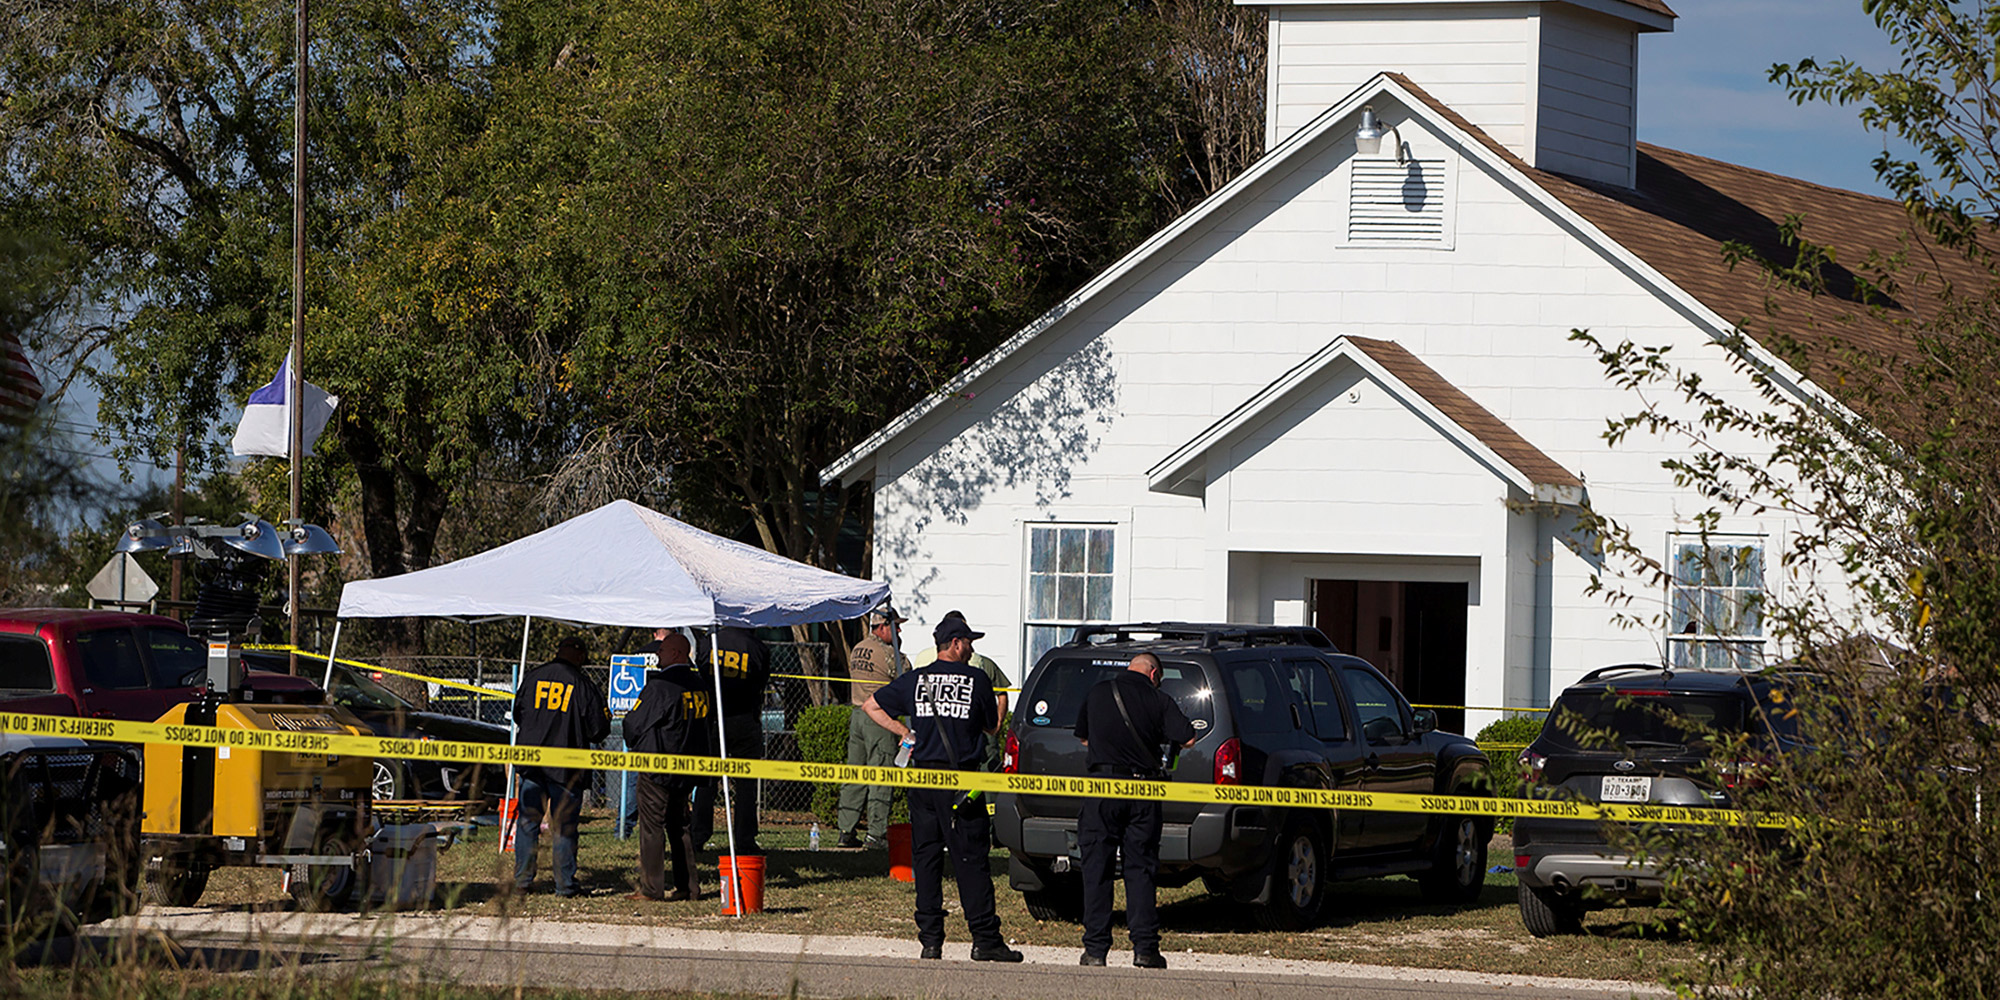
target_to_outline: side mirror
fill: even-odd
[[[1412,727],[1413,735],[1422,735],[1438,730],[1438,721],[1435,711],[1431,709],[1413,709],[1412,716]]]

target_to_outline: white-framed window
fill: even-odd
[[[1670,667],[1713,670],[1752,670],[1762,666],[1764,641],[1761,613],[1765,595],[1764,537],[1678,534],[1670,537],[1669,633],[1667,637]]]
[[[1114,613],[1116,528],[1110,524],[1028,523],[1023,674],[1033,666],[1047,650],[1067,640],[1076,625],[1110,622]]]

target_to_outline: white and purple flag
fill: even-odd
[[[291,357],[288,353],[277,374],[271,381],[252,393],[245,407],[243,416],[232,442],[232,450],[238,455],[289,456],[290,409],[286,398],[290,377]],[[304,383],[303,450],[309,454],[340,399],[309,383]]]

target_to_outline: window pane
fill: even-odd
[[[1081,621],[1084,616],[1085,601],[1084,596],[1084,577],[1065,575],[1057,578],[1059,582],[1058,597],[1058,609],[1055,617],[1072,621]]]
[[[1057,577],[1051,574],[1036,573],[1031,575],[1030,586],[1029,619],[1048,619],[1057,617],[1056,585]]]
[[[1381,678],[1363,668],[1349,667],[1342,672],[1359,714],[1358,722],[1364,738],[1371,743],[1379,744],[1402,736],[1406,729],[1397,697]]]
[[[75,639],[75,645],[83,664],[85,675],[95,687],[112,690],[134,690],[147,688],[149,683],[137,644],[130,630],[125,628],[80,633]]]
[[[1079,573],[1085,571],[1087,531],[1081,528],[1062,528],[1060,532],[1060,543],[1058,569],[1064,573]]]
[[[207,660],[207,649],[204,643],[175,630],[154,628],[146,631],[150,659],[152,686],[156,688],[169,688],[201,683]]]
[[[1086,616],[1090,621],[1108,621],[1112,615],[1112,577],[1092,575],[1085,578],[1087,599]]]
[[[1736,586],[1759,590],[1763,589],[1763,555],[1761,546],[1742,546],[1739,552],[1738,570],[1736,576]]]
[[[1099,528],[1090,530],[1089,558],[1087,568],[1088,572],[1095,574],[1109,574],[1113,572],[1113,528]]]
[[[1068,628],[1047,626],[1027,626],[1026,633],[1027,664],[1032,665],[1037,664],[1045,653],[1065,640],[1072,631]]]
[[[1675,587],[1672,592],[1672,608],[1669,628],[1676,633],[1686,633],[1698,630],[1700,625],[1696,622],[1698,610],[1699,591],[1683,587]],[[1694,629],[1688,628],[1691,624],[1695,625]]]
[[[48,653],[42,641],[35,637],[0,637],[0,688],[12,692],[54,692],[56,687]]]
[[[1056,567],[1056,557],[1057,529],[1041,527],[1031,527],[1031,543],[1030,572],[1043,573],[1053,572]]]
[[[1696,544],[1684,544],[1678,547],[1677,564],[1675,576],[1677,582],[1690,586],[1699,586],[1706,582],[1703,560],[1703,546]]]
[[[1229,665],[1229,681],[1236,688],[1238,709],[1236,723],[1238,731],[1245,736],[1278,736],[1293,733],[1295,729],[1290,712],[1289,684],[1279,682],[1272,663],[1262,660],[1235,661]]]

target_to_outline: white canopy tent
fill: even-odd
[[[668,516],[621,499],[530,536],[448,564],[395,577],[352,582],[344,586],[337,618],[493,615],[542,617],[613,626],[786,626],[858,617],[888,598],[888,585],[832,573],[697,529]]]
[[[343,587],[328,663],[329,680],[344,618],[523,616],[522,653],[514,677],[516,691],[525,665],[529,628],[535,617],[601,625],[643,627],[778,627],[859,617],[888,599],[889,585],[832,573],[703,531],[630,501],[619,500],[522,539],[440,566],[390,578],[350,582]],[[734,869],[735,842],[728,782],[724,783],[724,807]],[[718,715],[718,747],[727,758]],[[720,702],[720,671],[714,673]]]

